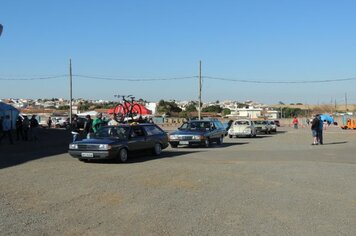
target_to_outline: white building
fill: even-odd
[[[238,108],[237,108],[235,112],[232,112],[230,116],[248,117],[249,118],[254,119],[258,118],[262,116],[262,113],[263,109],[261,108],[257,108],[250,106],[246,106],[248,107]]]

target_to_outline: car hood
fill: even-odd
[[[74,143],[79,144],[110,144],[117,143],[121,141],[122,141],[124,140],[110,139],[84,139],[80,141],[77,141]]]
[[[175,131],[169,134],[172,135],[202,135],[206,133],[208,131],[201,130],[197,130],[193,131],[189,130],[179,130]]]

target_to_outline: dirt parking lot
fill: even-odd
[[[263,135],[253,138],[225,139],[222,146],[215,145],[210,148],[190,148],[166,149],[159,158],[146,154],[136,155],[126,164],[106,162],[83,163],[71,157],[66,153],[71,136],[64,130],[42,130],[40,142],[18,142],[13,146],[4,143],[8,140],[3,140],[0,149],[0,235],[356,235],[356,131],[337,128],[330,128],[324,132],[324,146],[312,146],[311,132],[308,128],[295,130],[287,127],[280,129],[277,134]]]

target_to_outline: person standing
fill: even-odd
[[[96,119],[95,118],[92,124],[92,128],[95,134],[97,131],[100,127],[101,126],[105,123],[104,122],[102,119],[102,113],[98,113]]]
[[[78,116],[76,115],[75,114],[71,125],[72,131],[71,133],[73,134],[73,142],[77,141],[78,136],[80,131],[78,124]]]
[[[319,123],[319,119],[318,115],[315,115],[311,123],[311,129],[313,138],[313,142],[312,145],[318,145],[318,139]]]
[[[22,122],[23,129],[23,133],[24,141],[28,141],[28,136],[30,123],[28,117],[26,116],[24,116],[24,118]]]
[[[1,141],[4,136],[8,136],[9,140],[9,141],[11,145],[14,144],[13,141],[12,136],[11,123],[10,116],[8,115],[6,115],[4,121],[3,119],[2,125],[3,133],[0,139],[0,143]]]
[[[108,125],[117,126],[119,125],[119,122],[117,120],[117,116],[114,112],[112,115],[111,113],[111,119],[108,123]]]
[[[296,116],[295,116],[292,122],[294,126],[295,129],[298,129],[298,120]]]
[[[17,141],[21,140],[20,139],[20,137],[23,141],[24,140],[23,129],[23,121],[21,117],[19,115],[16,121],[16,133]]]
[[[92,125],[93,121],[94,120],[92,120],[90,115],[86,115],[87,120],[85,121],[84,126],[84,131],[87,139],[90,139],[93,133]]]
[[[52,124],[52,120],[50,116],[47,121],[48,128],[51,128]]]
[[[318,138],[318,143],[321,145],[323,145],[323,133],[324,123],[321,116],[320,115],[318,116],[319,120],[318,135],[317,134]]]
[[[29,123],[30,123],[30,132],[31,140],[36,141],[40,140],[39,139],[38,134],[38,130],[39,124],[36,118],[36,115],[32,115],[32,116]]]

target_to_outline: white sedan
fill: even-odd
[[[228,129],[228,134],[230,138],[234,137],[256,137],[256,132],[257,134],[256,128],[254,124],[251,120],[247,119],[241,119],[234,121],[229,130]]]

